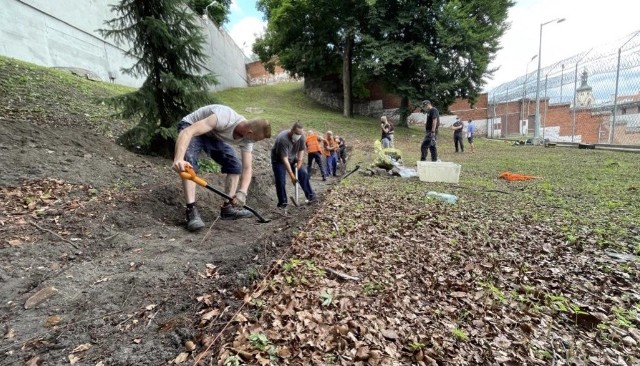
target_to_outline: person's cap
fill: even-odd
[[[422,103],[422,105],[430,104],[429,105],[432,103],[428,100],[423,100]]]

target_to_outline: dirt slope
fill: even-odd
[[[211,229],[192,234],[184,231],[183,204],[179,180],[169,167],[169,161],[131,153],[87,128],[60,124],[56,127],[40,122],[5,118],[0,120],[0,319],[3,326],[0,342],[0,365],[11,365],[40,360],[49,365],[66,364],[78,358],[77,364],[94,365],[102,361],[106,365],[158,365],[174,359],[184,348],[185,342],[193,341],[197,351],[202,348],[203,335],[213,333],[228,319],[238,302],[238,290],[255,280],[263,267],[289,243],[292,232],[313,213],[310,207],[293,208],[293,217],[274,216],[271,212],[275,205],[266,143],[257,147],[255,175],[248,204],[274,218],[270,224],[259,224],[253,219],[238,221],[217,221]],[[198,201],[207,226],[215,222],[221,200],[205,190],[198,190]],[[204,294],[216,294],[207,298],[208,308],[218,306],[222,311],[215,323],[199,325],[196,313],[206,305],[198,297]],[[25,302],[39,291],[52,287],[58,291],[35,308],[25,309]],[[212,184],[222,188],[222,175],[204,175]],[[321,192],[331,186],[314,177],[313,184]],[[90,347],[86,350],[72,353],[75,348],[84,344]]]

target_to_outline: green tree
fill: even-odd
[[[394,0],[370,0],[368,28],[365,33],[361,48],[361,65],[373,79],[383,82],[386,90],[401,96],[401,124],[406,125],[407,117],[411,110],[410,102],[429,98],[435,106],[445,109],[458,97],[467,97],[473,102],[484,84],[483,78],[491,75],[496,70],[488,70],[488,66],[499,48],[499,38],[509,26],[506,22],[509,8],[514,4],[511,0],[412,0],[399,2]]]
[[[227,23],[230,12],[231,0],[188,0],[188,6],[196,13],[201,16],[206,14],[215,24],[220,25]]]
[[[258,0],[258,9],[264,12],[268,25],[265,34],[256,40],[253,50],[272,73],[276,63],[296,76],[315,77],[337,74],[341,75],[343,82],[344,106],[343,114],[348,117],[352,117],[352,81],[354,56],[360,39],[359,35],[368,5],[365,0]]]
[[[126,54],[136,60],[132,67],[122,70],[127,74],[146,78],[142,86],[136,91],[113,98],[109,101],[118,109],[117,115],[122,118],[133,118],[138,120],[137,126],[120,137],[120,141],[129,147],[138,146],[148,152],[168,156],[172,154],[174,140],[176,136],[176,123],[183,117],[198,107],[211,102],[208,86],[217,82],[213,74],[197,75],[201,70],[206,56],[202,47],[205,40],[196,21],[197,15],[189,9],[185,0],[121,0],[119,4],[110,6],[116,17],[106,22],[110,29],[99,30],[104,36],[113,38],[118,44],[129,48]]]

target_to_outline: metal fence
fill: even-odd
[[[640,145],[640,29],[628,36],[588,50],[541,68],[539,84],[535,62],[529,62],[526,69],[535,68],[526,74],[495,88],[488,93],[488,119],[489,137],[512,137],[521,136],[538,137],[552,141],[592,143],[623,145]],[[539,100],[539,118],[536,124],[536,100]],[[533,56],[532,61],[538,56]]]

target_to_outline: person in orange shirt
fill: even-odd
[[[322,163],[321,154],[322,151],[321,146],[322,138],[313,130],[309,130],[306,136],[307,155],[308,157],[307,171],[311,174],[311,170],[314,160],[318,166],[322,176],[322,180],[326,182],[326,177],[325,170]]]
[[[337,176],[337,158],[338,144],[334,137],[332,131],[327,131],[323,142],[324,144],[324,155],[326,156],[327,164],[327,175]]]

